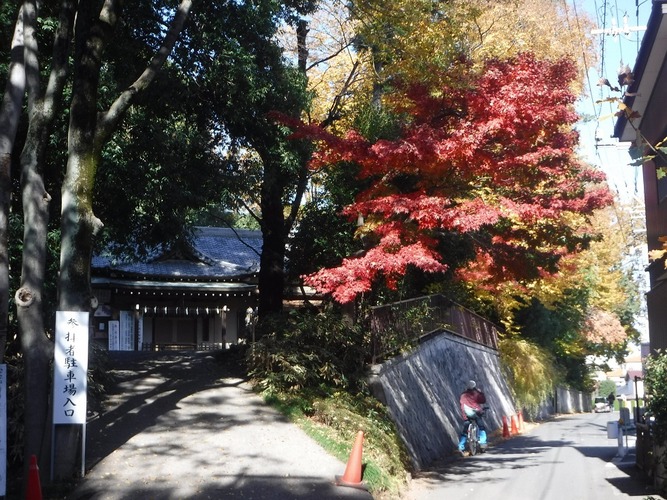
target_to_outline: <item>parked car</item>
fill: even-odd
[[[606,397],[596,397],[594,401],[593,411],[596,413],[601,412],[610,412],[611,408]]]

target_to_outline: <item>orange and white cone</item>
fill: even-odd
[[[363,431],[358,431],[353,448],[349,457],[345,472],[343,476],[335,476],[336,482],[335,480],[336,485],[352,487],[363,489],[367,489],[366,485],[361,481],[362,473],[362,452],[364,436]]]
[[[513,435],[517,435],[518,433],[518,429],[517,418],[516,414],[511,416],[511,434]]]
[[[510,437],[510,433],[506,416],[504,416],[502,417],[503,427],[503,438],[508,438]]]

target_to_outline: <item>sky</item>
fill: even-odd
[[[613,136],[615,119],[611,117],[617,110],[616,104],[598,102],[609,97],[621,97],[621,93],[612,91],[607,87],[598,85],[600,78],[607,78],[612,85],[617,85],[619,68],[626,64],[633,69],[644,31],[641,27],[646,27],[652,6],[651,0],[583,0],[583,9],[597,21],[597,26],[603,33],[590,35],[597,37],[600,53],[599,62],[589,69],[586,83],[588,95],[578,103],[578,113],[591,118],[579,124],[580,138],[580,153],[592,164],[596,165],[606,173],[610,187],[617,193],[620,201],[627,204],[636,199],[643,208],[643,185],[640,167],[630,165],[631,160],[626,145],[619,144]],[[647,245],[643,242],[629,259],[636,271],[635,277],[644,293],[649,289],[648,274],[642,270],[648,263]],[[642,334],[642,341],[648,341],[648,329],[645,312],[637,320],[635,325]],[[642,207],[635,216],[643,221],[644,213]],[[574,8],[573,0],[567,0],[568,7]]]
[[[643,188],[640,167],[629,166],[630,159],[626,147],[620,144],[612,137],[615,120],[609,116],[617,111],[615,103],[602,103],[596,102],[608,97],[621,97],[620,92],[613,92],[607,87],[597,85],[600,78],[607,78],[612,85],[616,85],[619,67],[626,64],[633,68],[644,31],[639,27],[646,26],[651,8],[651,0],[583,0],[583,9],[596,20],[599,30],[604,30],[606,34],[591,34],[596,38],[600,48],[600,56],[598,64],[589,69],[586,85],[589,95],[581,100],[578,107],[579,112],[593,119],[580,125],[582,154],[592,163],[599,166],[607,175],[610,186],[617,192],[623,201],[637,195],[643,201]]]

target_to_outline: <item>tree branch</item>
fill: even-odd
[[[95,142],[98,147],[102,146],[113,132],[129,108],[138,93],[146,89],[155,78],[170,54],[182,30],[193,4],[193,0],[181,0],[162,45],[144,71],[130,87],[120,94],[116,100],[107,111],[99,116],[95,138]]]
[[[52,110],[54,117],[56,106],[61,100],[62,93],[68,73],[68,68],[69,46],[71,39],[76,7],[73,0],[63,0],[59,17],[59,22],[55,35],[53,44],[51,70],[44,95],[42,104],[45,109]]]
[[[341,46],[340,49],[326,57],[315,61],[306,67],[305,71],[308,71],[314,67],[318,65],[328,61],[334,58],[351,46],[352,45],[349,41],[347,44]]]
[[[262,220],[260,216],[255,213],[250,207],[242,198],[238,197],[237,199],[240,204],[246,209],[251,217],[257,222],[261,225]]]
[[[347,78],[345,83],[338,94],[334,98],[326,117],[320,124],[320,127],[326,128],[338,118],[338,114],[343,96],[350,87],[360,63],[359,59],[357,59],[354,64]]]

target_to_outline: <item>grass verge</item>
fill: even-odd
[[[265,396],[265,400],[280,411],[318,443],[329,453],[345,463],[348,459],[358,431],[364,431],[363,462],[363,480],[374,498],[390,499],[401,498],[401,493],[406,488],[409,469],[409,460],[395,427],[386,410],[375,398],[367,395],[354,395],[338,392],[327,396],[279,395]]]

